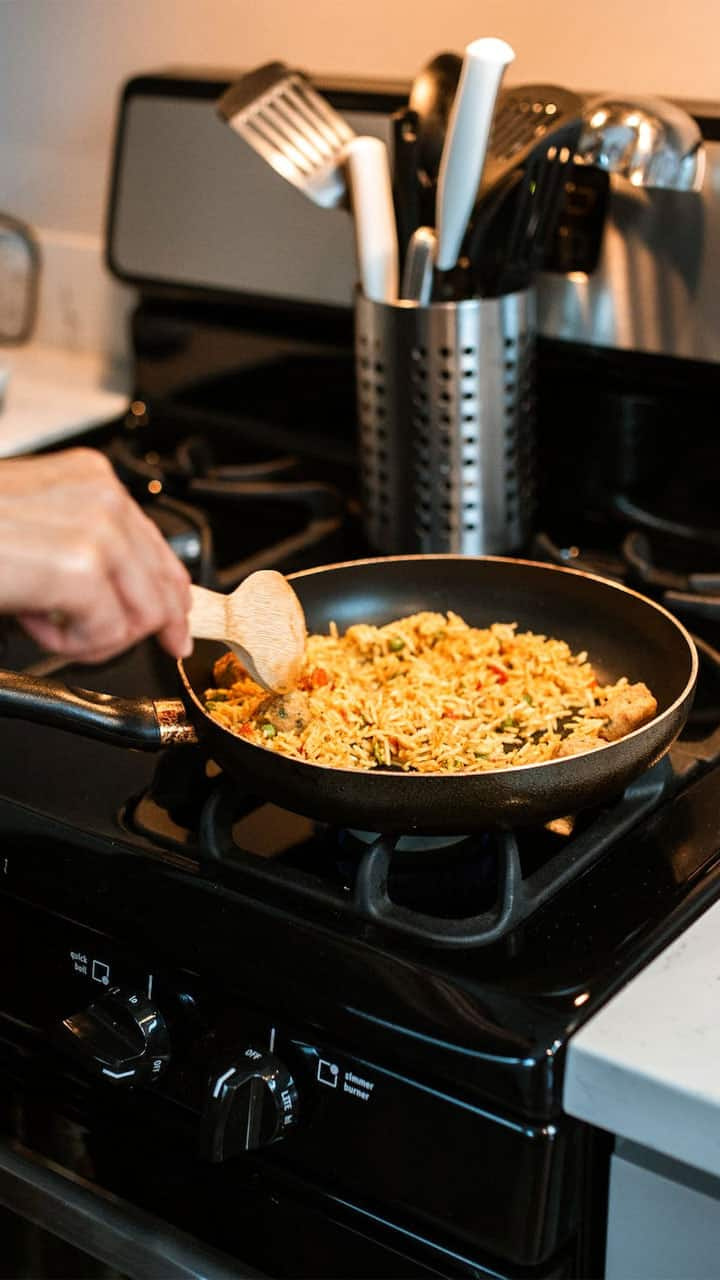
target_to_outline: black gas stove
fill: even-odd
[[[317,824],[284,808],[282,796],[257,795],[228,780],[200,746],[167,749],[157,757],[88,741],[48,728],[5,723],[0,764],[0,935],[5,977],[0,986],[0,1054],[6,1146],[0,1154],[0,1198],[10,1205],[20,1169],[36,1221],[80,1244],[66,1213],[51,1215],[37,1187],[94,1221],[90,1254],[124,1274],[111,1214],[150,1250],[138,1274],[160,1274],[157,1240],[169,1274],[328,1276],[594,1276],[601,1270],[609,1140],[562,1114],[565,1048],[575,1029],[717,896],[720,886],[720,668],[708,619],[700,618],[702,673],[693,717],[670,755],[605,807],[518,832],[472,832],[450,840],[400,837]],[[276,432],[263,446],[252,424],[177,419],[139,396],[126,419],[95,438],[203,584],[228,588],[257,566],[295,568],[364,554],[350,444],[338,435],[308,452]],[[637,581],[637,540],[651,534],[627,520],[579,531],[590,541],[540,531],[529,553]],[[118,694],[174,695],[175,665],[149,642],[105,667],[58,672],[70,683]],[[55,1243],[31,1237],[35,1271],[26,1271],[28,1239],[17,1215],[7,1223],[9,1274],[63,1274]],[[5,637],[4,666],[47,671],[54,666],[12,629]],[[661,543],[640,545],[656,575]],[[674,584],[656,577],[645,589],[662,593]],[[680,573],[677,547],[667,572]]]
[[[563,1113],[565,1058],[573,1033],[720,893],[720,540],[716,511],[718,366],[712,362],[540,340],[537,353],[538,511],[528,556],[610,575],[665,602],[696,633],[702,668],[692,717],[667,756],[606,805],[519,831],[470,831],[448,840],[321,825],[228,778],[200,745],[170,747],[154,755],[6,719],[0,729],[0,1276],[222,1280],[247,1276],[376,1278],[425,1277],[595,1278],[603,1274],[611,1138]],[[125,87],[119,111],[106,235],[107,267],[138,293],[128,332],[134,395],[127,416],[84,438],[109,455],[118,473],[202,585],[228,591],[258,567],[288,571],[364,556],[355,419],[350,225],[342,212],[311,211],[214,119],[227,74],[141,75]],[[100,692],[165,699],[177,694],[177,667],[150,641],[101,668],[62,667],[10,626],[0,633],[0,664]],[[408,91],[342,83],[331,94],[358,132],[386,131]],[[622,281],[617,311],[652,302]]]

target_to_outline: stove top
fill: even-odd
[[[568,1034],[717,893],[720,843],[719,769],[702,762],[706,739],[684,740],[611,806],[520,833],[477,832],[453,841],[394,839],[321,825],[231,785],[200,747],[174,748],[155,756],[90,742],[53,730],[13,722],[5,725],[0,778],[0,822],[5,838],[4,889],[82,920],[89,910],[95,926],[113,933],[139,930],[166,954],[187,960],[188,930],[193,929],[192,952],[203,969],[262,963],[259,981],[271,1006],[297,1017],[299,1004],[331,1003],[346,1036],[412,1043],[414,1054],[488,1098],[535,1115],[554,1115],[560,1104],[560,1064]],[[114,693],[169,696],[175,677],[174,664],[148,642],[105,667],[62,672],[67,681]],[[18,633],[8,638],[4,665],[26,668],[37,655]]]
[[[587,1141],[562,1114],[563,1061],[571,1034],[710,903],[720,891],[720,670],[714,548],[626,511],[613,522],[552,528],[537,537],[527,554],[618,578],[679,609],[697,629],[702,671],[693,713],[669,755],[607,805],[520,831],[471,831],[452,839],[401,837],[321,824],[284,808],[281,796],[256,795],[226,777],[201,746],[178,746],[153,754],[92,742],[52,728],[5,721],[0,762],[0,909],[8,947],[7,970],[24,974],[18,986],[0,993],[0,1041],[37,1034],[105,981],[158,1000],[160,1010],[197,1005],[213,1046],[251,1035],[293,1065],[314,1124],[263,1156],[263,1177],[300,1176],[321,1187],[327,1162],[368,1203],[406,1205],[409,1222],[436,1213],[434,1231],[481,1241],[484,1249],[532,1267],[558,1251],[573,1219],[577,1152]],[[96,441],[202,584],[229,590],[255,567],[295,568],[367,555],[360,527],[355,474],[340,445],[322,458],[216,424],[212,430],[150,416],[138,400],[127,422]],[[98,669],[67,667],[38,653],[21,632],[10,627],[0,640],[4,667],[58,675],[72,685],[125,696],[173,697],[177,691],[176,665],[150,641]],[[336,1081],[363,1106],[382,1092],[384,1171],[367,1167],[365,1128],[357,1112],[339,1128],[330,1093]],[[157,1102],[193,1112],[198,1076],[183,1061],[154,1092]],[[485,1209],[462,1199],[451,1165],[459,1152],[484,1164],[473,1176],[484,1187]],[[422,1132],[439,1174],[430,1182],[412,1181],[406,1156]],[[535,1206],[522,1231],[504,1229],[501,1206],[511,1195]]]
[[[145,403],[134,401],[122,430],[111,439],[106,450],[123,482],[144,506],[200,585],[229,592],[249,573],[262,568],[298,569],[334,559],[350,529],[354,540],[361,546],[358,503],[352,501],[352,488],[342,461],[332,456],[312,463],[287,450],[281,452],[235,431],[178,432],[178,423],[148,422]]]

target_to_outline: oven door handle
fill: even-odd
[[[253,1280],[262,1277],[262,1273],[219,1252],[205,1247],[171,1225],[133,1206],[47,1159],[15,1143],[0,1141],[0,1203],[12,1212],[134,1280],[156,1280],[161,1274],[164,1280]]]

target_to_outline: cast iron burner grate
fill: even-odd
[[[618,499],[616,505],[619,514],[636,523],[629,529],[614,529],[609,542],[598,548],[591,537],[588,546],[554,538],[544,531],[535,534],[531,553],[539,559],[612,578],[656,600],[693,626],[693,639],[700,654],[702,679],[688,723],[690,733],[704,732],[704,726],[720,724],[720,530],[709,540],[707,530],[666,520],[625,499]]]
[[[532,552],[539,558],[558,564],[598,573],[622,581],[663,603],[667,608],[683,617],[699,618],[720,624],[720,529],[710,529],[664,518],[628,498],[617,497],[614,512],[623,525],[614,527],[615,545],[610,548],[583,547],[573,542],[556,540],[544,531],[535,535]]]
[[[177,440],[177,428],[170,431],[145,425],[142,413],[110,445],[107,453],[122,480],[156,523],[199,584],[229,592],[251,572],[267,567],[287,572],[332,556],[333,541],[348,517],[347,505],[338,489],[321,478],[303,479],[298,457],[246,444],[236,438],[210,443],[206,436],[188,435]]]
[[[168,754],[158,769],[154,786],[130,806],[124,822],[159,846],[180,851],[197,862],[203,873],[272,906],[285,906],[350,929],[362,922],[421,943],[450,948],[484,947],[505,938],[613,848],[619,840],[679,790],[704,767],[720,758],[720,727],[700,742],[679,740],[665,758],[634,781],[615,803],[535,829],[480,832],[460,838],[433,839],[360,833],[325,826],[246,794],[207,760],[199,747]]]
[[[542,832],[489,831],[436,849],[433,841],[426,852],[427,866],[414,866],[409,888],[403,884],[403,861],[412,851],[403,847],[406,837],[380,834],[360,851],[344,893],[281,861],[269,860],[250,868],[234,837],[234,818],[237,808],[236,788],[226,779],[212,791],[203,809],[200,829],[202,858],[219,866],[242,857],[243,865],[268,886],[287,880],[288,873],[295,876],[294,890],[301,898],[337,908],[340,904],[353,915],[426,944],[454,947],[487,946],[503,938],[584,871],[656,806],[668,787],[671,772],[668,762],[661,762],[632,784],[615,804],[593,814],[587,826],[567,820],[569,835],[557,837],[561,847],[528,871],[527,864],[533,862],[533,845],[542,840]],[[471,902],[479,887],[492,892],[492,903],[474,914],[451,918],[417,909],[413,903],[427,878],[425,898],[439,897],[436,857],[457,859],[463,853],[483,884],[469,884],[467,864],[455,888]]]

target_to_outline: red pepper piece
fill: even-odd
[[[502,685],[508,681],[508,675],[502,668],[494,664],[488,664],[489,668],[497,677],[496,683],[501,684]]]

